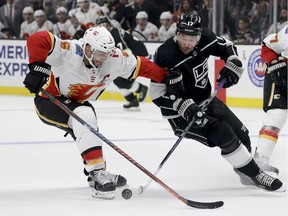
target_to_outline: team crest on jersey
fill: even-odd
[[[248,75],[252,83],[258,87],[263,87],[266,67],[265,61],[260,57],[261,49],[258,49],[254,51],[249,58],[248,63]]]
[[[202,63],[193,68],[193,71],[195,79],[195,86],[199,88],[205,88],[208,82],[208,68],[207,57],[203,63]]]

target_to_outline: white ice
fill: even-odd
[[[130,200],[124,200],[118,190],[114,200],[104,200],[92,198],[83,171],[82,161],[76,146],[71,137],[63,137],[64,133],[58,129],[44,124],[37,118],[34,108],[32,97],[12,96],[0,95],[0,216],[81,216],[85,215],[98,216],[130,216],[134,215],[165,216],[184,216],[188,215],[203,216],[287,216],[287,192],[268,192],[258,188],[248,188],[243,186],[229,164],[221,156],[218,148],[211,149],[191,140],[184,139],[163,167],[157,176],[170,187],[185,198],[197,201],[214,201],[223,200],[225,204],[220,209],[205,210],[188,207],[158,184],[153,182],[142,195],[137,196],[136,192],[140,185],[145,185],[149,177],[109,146],[104,144],[104,151],[107,162],[107,168],[110,172],[122,174],[128,179],[129,186],[134,193]],[[142,112],[131,112],[123,111],[122,106],[123,102],[98,101],[94,103],[96,109],[101,133],[147,169],[153,173],[176,140],[167,121],[161,118],[160,112],[156,106],[151,103],[141,104]],[[251,139],[254,152],[257,141],[257,135],[262,123],[264,112],[260,109],[231,108],[246,125],[250,131]],[[278,143],[271,159],[271,163],[280,169],[279,177],[287,187],[287,123],[279,136]]]

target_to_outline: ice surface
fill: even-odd
[[[221,209],[205,210],[190,208],[169,193],[157,183],[152,182],[145,192],[139,196],[135,194],[139,186],[147,183],[148,177],[141,171],[109,146],[104,143],[104,151],[107,162],[107,169],[114,173],[119,173],[125,176],[134,194],[130,200],[124,200],[118,190],[114,200],[92,199],[83,171],[82,162],[76,146],[71,137],[63,137],[64,133],[60,130],[42,123],[35,114],[32,97],[10,96],[0,96],[0,216],[81,216],[85,215],[110,216],[119,215],[123,216],[146,215],[184,216],[188,215],[203,216],[287,216],[287,193],[267,192],[257,188],[248,188],[243,186],[229,164],[221,157],[219,148],[210,149],[194,141],[184,139],[163,167],[157,176],[169,186],[185,198],[197,201],[214,201],[223,200],[225,204]],[[141,104],[142,112],[131,112],[123,111],[122,106],[123,102],[98,101],[94,103],[96,109],[101,133],[146,168],[153,173],[176,141],[167,121],[161,118],[160,111],[151,103]],[[259,109],[251,109],[231,108],[246,125],[250,131],[253,149],[255,149],[258,131],[261,126],[264,113]],[[271,163],[280,169],[279,178],[287,185],[287,123],[280,135],[278,143],[271,159]]]

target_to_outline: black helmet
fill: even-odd
[[[197,35],[201,35],[201,28],[200,24],[201,20],[200,16],[195,15],[183,14],[180,18],[177,24],[177,32],[184,33],[182,34],[197,36]]]
[[[106,16],[99,16],[96,20],[96,22],[95,22],[97,26],[103,23],[106,23],[111,24],[111,23],[110,19]]]

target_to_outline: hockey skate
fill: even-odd
[[[106,199],[113,199],[115,195],[116,186],[117,187],[118,187],[126,185],[126,180],[123,176],[117,175],[115,175],[103,170],[94,170],[90,172],[88,178],[89,186],[91,188],[92,192],[92,197]]]
[[[128,103],[124,104],[123,107],[125,110],[139,111],[141,110],[140,107],[139,102],[136,100],[132,100],[134,101],[128,101]]]
[[[279,173],[279,169],[270,165],[269,163],[269,159],[267,157],[263,156],[261,156],[257,153],[255,153],[254,158],[255,161],[259,167],[261,169],[273,177],[277,177]]]
[[[254,177],[250,177],[242,173],[235,169],[233,170],[239,175],[241,183],[244,185],[249,186],[254,186],[262,188],[269,191],[285,191],[282,187],[283,184],[282,183],[280,180],[269,175],[262,170],[260,169],[259,173]]]
[[[139,92],[137,90],[137,93],[139,93],[139,102],[143,102],[145,99],[147,95],[148,89],[148,87],[144,85],[140,84],[141,86]]]

